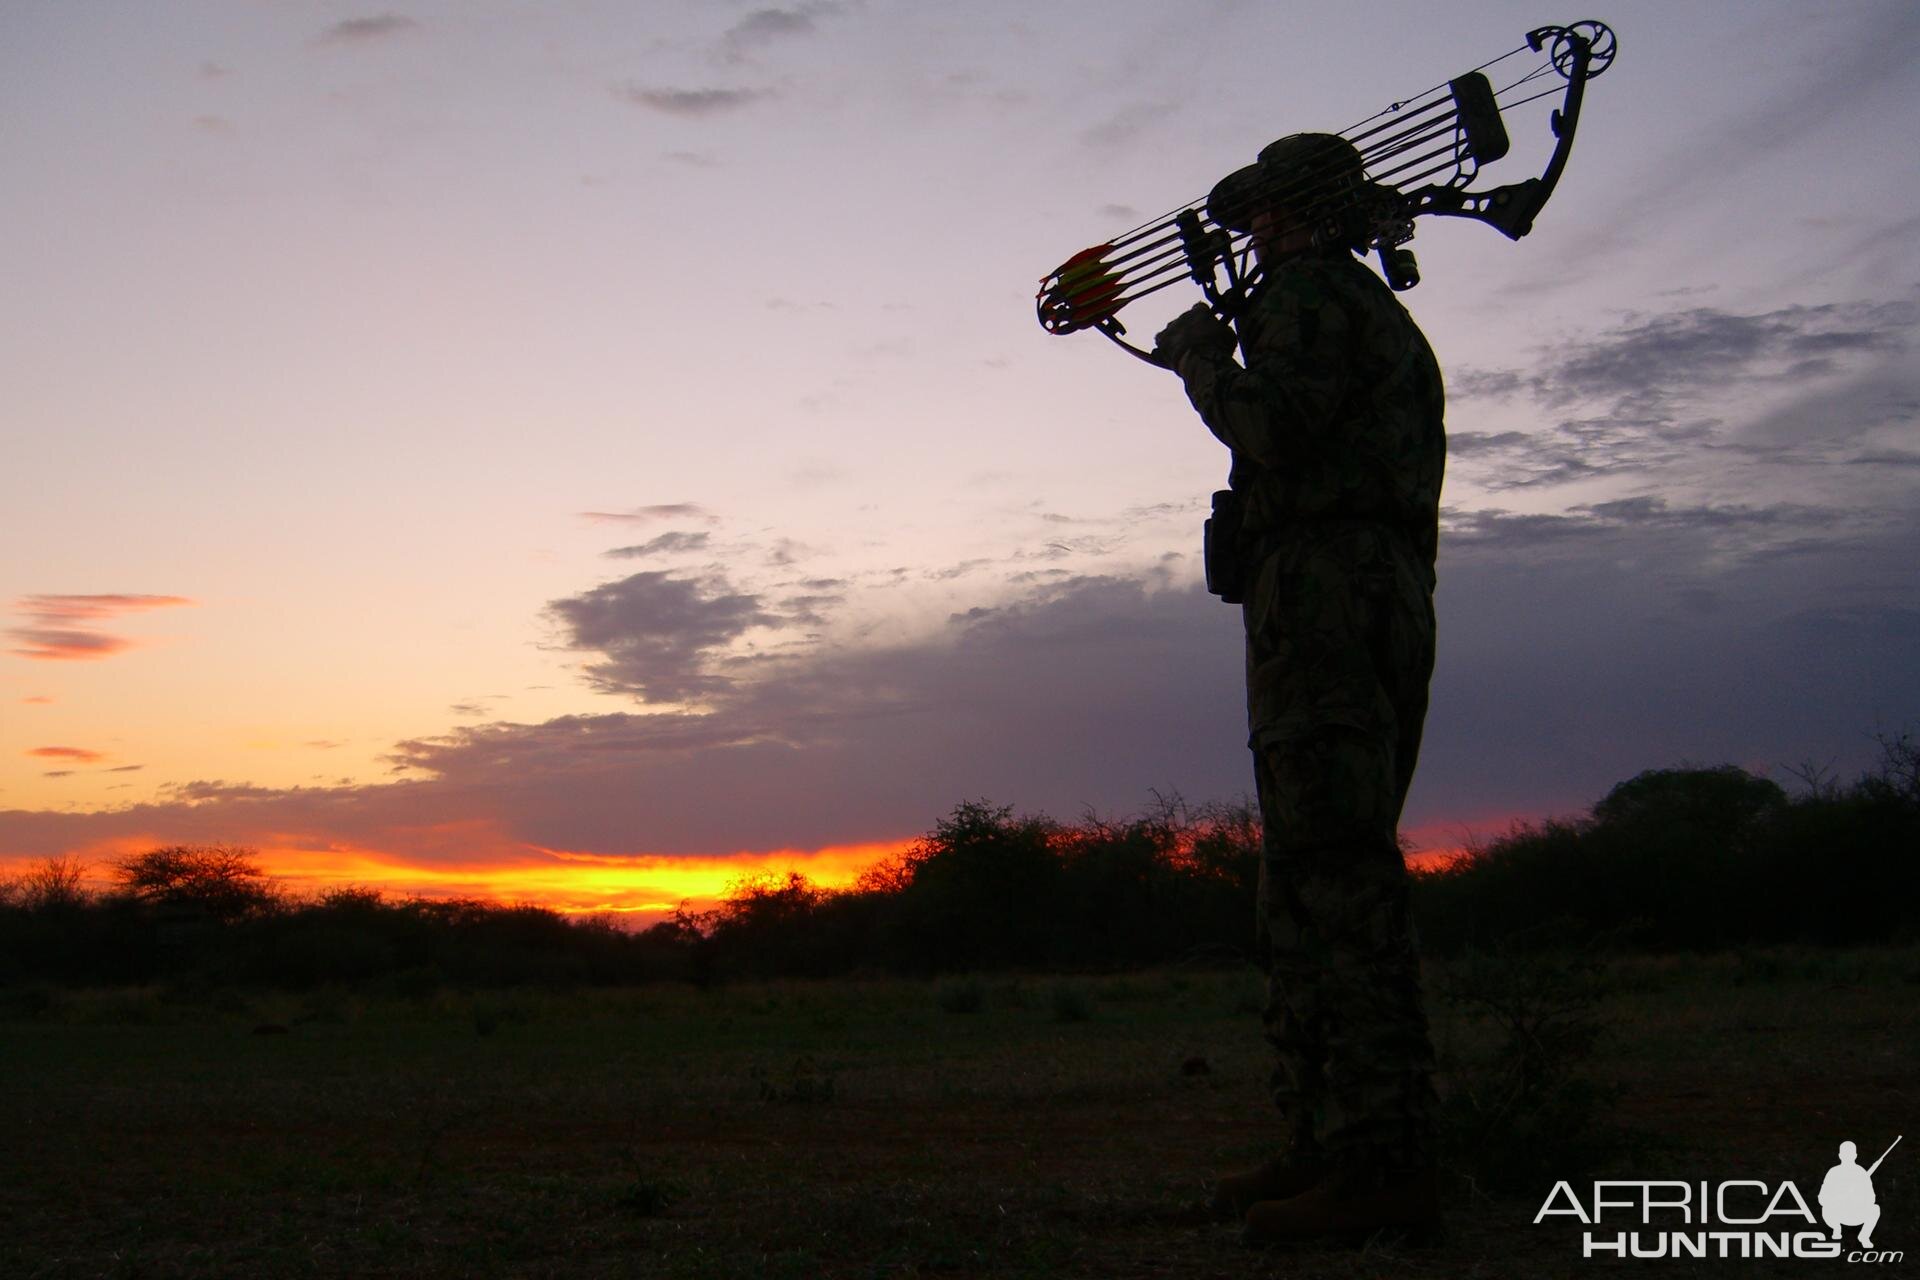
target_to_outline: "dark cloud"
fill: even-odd
[[[279,790],[207,780],[173,787],[156,803],[94,814],[0,813],[0,852],[34,854],[130,834],[186,843],[312,832],[312,839],[403,850],[423,862],[465,863],[550,849],[609,853],[694,853],[824,845],[914,835],[963,798],[985,796],[1059,813],[1133,811],[1156,786],[1198,796],[1235,795],[1245,789],[1237,614],[1191,588],[1124,578],[1076,578],[1036,588],[910,641],[878,647],[823,645],[733,671],[706,711],[569,716],[539,724],[477,724],[396,745],[392,762],[408,782]],[[458,829],[424,852],[420,841],[442,826]],[[475,847],[482,830],[495,832],[495,844]]]
[[[972,558],[954,564],[926,570],[922,576],[931,581],[950,581],[990,567],[1000,562],[989,558]]]
[[[95,764],[106,758],[103,753],[89,749],[66,746],[44,746],[30,749],[24,754],[34,758],[65,761],[82,764]]]
[[[275,789],[245,784],[230,784],[222,780],[197,780],[162,788],[177,800],[191,804],[223,802],[228,803],[247,801],[274,801],[287,793]],[[296,787],[295,792],[304,790]]]
[[[818,0],[790,7],[768,7],[752,11],[724,32],[713,51],[714,62],[723,65],[749,64],[755,52],[771,46],[814,36],[820,29],[819,18],[838,12],[842,6],[829,0]]]
[[[815,549],[790,538],[782,537],[777,539],[774,545],[767,555],[767,560],[770,565],[777,567],[789,567],[818,553]]]
[[[113,617],[123,613],[173,606],[192,605],[193,601],[184,597],[150,594],[113,593],[109,594],[39,594],[22,597],[18,606],[21,610],[44,620],[75,621]]]
[[[1203,501],[1197,497],[1181,503],[1156,503],[1127,508],[1121,515],[1121,523],[1130,524],[1146,521],[1175,518],[1186,519],[1203,510]]]
[[[1459,456],[1473,461],[1475,479],[1487,489],[1502,490],[1560,485],[1602,477],[1645,473],[1672,466],[1705,440],[1711,428],[1697,422],[1675,423],[1656,418],[1600,417],[1563,420],[1533,434],[1506,432],[1470,438]]]
[[[1872,452],[1864,452],[1846,460],[1851,465],[1903,468],[1910,467],[1920,467],[1920,453],[1910,450],[1886,449]]]
[[[539,815],[527,837],[567,848],[692,850],[845,841],[863,831],[918,831],[962,797],[988,793],[1071,814],[1086,806],[1133,808],[1157,785],[1215,795],[1240,757],[1237,614],[1191,589],[1116,578],[1078,578],[957,617],[939,632],[910,643],[857,650],[821,646],[740,674],[703,714],[630,714],[567,718],[540,725],[483,725],[401,745],[397,757],[408,769],[469,794],[513,794]]]
[[[8,629],[6,633],[24,646],[10,651],[17,656],[43,660],[88,660],[106,657],[131,647],[131,641],[96,630],[93,624],[122,614],[195,603],[181,596],[116,593],[83,595],[39,594],[22,597],[15,608],[30,619],[31,625]]]
[[[1532,437],[1520,432],[1485,433],[1469,432],[1450,432],[1448,438],[1448,453],[1451,458],[1468,457],[1478,454],[1502,451],[1525,447],[1531,443]]]
[[[588,511],[579,513],[580,517],[594,523],[618,523],[639,524],[664,519],[697,518],[712,522],[715,518],[704,508],[694,503],[675,503],[639,507],[625,512]]]
[[[1521,373],[1511,370],[1485,370],[1467,367],[1448,374],[1446,378],[1446,391],[1449,401],[1461,401],[1482,398],[1504,398],[1525,389],[1527,385]]]
[[[1543,349],[1530,371],[1470,369],[1448,380],[1454,402],[1525,397],[1559,416],[1534,432],[1454,432],[1449,448],[1478,483],[1495,490],[1558,485],[1605,476],[1672,471],[1676,463],[1725,447],[1786,458],[1790,449],[1810,460],[1818,449],[1920,416],[1920,378],[1907,355],[1920,310],[1908,302],[1793,306],[1745,315],[1703,307],[1633,319],[1591,338]],[[1731,427],[1725,419],[1731,397],[1764,387],[1778,398],[1774,409]]]
[[[793,603],[741,594],[723,584],[640,574],[555,605],[577,646],[603,656],[606,687],[655,694],[655,681],[701,690],[700,709],[565,717],[537,724],[483,723],[397,744],[392,761],[407,780],[372,786],[280,790],[200,781],[166,791],[163,802],[89,815],[0,813],[0,852],[40,854],[129,833],[189,843],[292,831],[454,864],[552,849],[618,854],[808,847],[914,834],[964,798],[981,797],[1065,816],[1133,811],[1152,787],[1229,800],[1248,791],[1239,612],[1158,573],[1095,577],[1033,573],[1011,595],[982,600],[920,636],[885,644],[820,643],[752,660],[731,657],[743,632]],[[1790,504],[1722,505],[1640,498],[1595,502],[1553,516],[1454,510],[1440,544],[1440,652],[1424,754],[1407,817],[1410,827],[1580,810],[1633,772],[1687,760],[1772,769],[1816,758],[1850,771],[1872,761],[1871,730],[1920,721],[1920,622],[1910,568],[1920,557],[1920,515],[1864,512],[1849,516]]]
[[[742,49],[798,36],[810,35],[817,30],[817,25],[809,9],[789,9],[770,8],[753,11],[725,33],[723,40],[731,48]]]
[[[106,657],[131,647],[131,641],[101,633],[45,628],[12,628],[6,633],[24,646],[10,650],[16,656],[44,660],[84,660]]]
[[[585,668],[592,683],[602,691],[628,693],[648,701],[669,702],[710,697],[723,690],[725,681],[714,671],[720,649],[750,629],[781,624],[782,618],[764,609],[756,596],[733,592],[718,580],[697,581],[659,572],[642,572],[548,604],[548,613],[568,629],[568,648],[601,654],[604,659]]]
[[[144,770],[146,766],[138,764],[133,765],[126,765],[109,768],[106,772],[113,773],[124,773],[140,771]]]
[[[1676,394],[1722,388],[1753,378],[1797,378],[1832,371],[1843,356],[1903,351],[1920,317],[1920,309],[1907,302],[1854,302],[1791,306],[1768,312],[1741,314],[1710,308],[1694,308],[1657,315],[1633,317],[1595,336],[1542,348],[1531,371],[1467,369],[1448,376],[1448,390],[1451,400],[1503,397],[1523,392],[1550,406],[1586,399],[1602,399],[1644,406],[1664,404]]]
[[[833,592],[798,593],[781,597],[778,603],[782,614],[792,623],[814,626],[824,625],[830,618],[834,609],[845,602],[844,594]]]
[[[1628,323],[1590,343],[1553,352],[1530,381],[1531,388],[1546,404],[1559,405],[1582,399],[1612,399],[1619,403],[1653,410],[1669,402],[1676,394],[1719,389],[1754,377],[1795,379],[1833,372],[1840,356],[1898,351],[1917,321],[1915,307],[1904,303],[1878,304],[1857,303],[1789,307],[1771,312],[1742,315],[1702,307]]]
[[[646,558],[652,556],[702,550],[706,548],[711,536],[705,532],[687,532],[671,531],[657,536],[644,543],[611,549],[602,553],[606,558],[627,559]]]
[[[1659,496],[1642,496],[1574,506],[1557,514],[1515,514],[1496,509],[1445,512],[1442,533],[1451,556],[1464,561],[1501,563],[1517,569],[1566,555],[1589,556],[1602,545],[1617,559],[1632,558],[1661,574],[1695,572],[1703,561],[1721,568],[1779,557],[1782,548],[1817,546],[1833,551],[1870,532],[1875,520],[1867,515],[1851,517],[1827,507],[1787,503],[1750,505],[1672,504]]]
[[[765,90],[715,88],[685,89],[653,89],[629,84],[619,91],[619,96],[629,103],[666,114],[692,118],[702,118],[724,114],[741,109],[771,95]]]
[[[401,15],[385,14],[376,16],[348,19],[335,23],[313,40],[316,45],[337,46],[349,46],[370,44],[416,29],[419,25],[415,20]]]
[[[506,768],[532,775],[569,771],[581,757],[651,755],[728,746],[744,740],[723,718],[693,713],[614,714],[565,716],[536,725],[497,723],[456,729],[442,736],[398,742],[390,759],[408,769],[450,776],[457,773],[482,782],[506,780]]]

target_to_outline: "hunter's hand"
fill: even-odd
[[[1212,350],[1229,355],[1238,341],[1231,326],[1215,316],[1208,305],[1199,303],[1170,322],[1156,337],[1153,355],[1170,369],[1176,367],[1183,355],[1195,350]]]

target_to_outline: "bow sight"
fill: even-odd
[[[1420,281],[1412,253],[1404,247],[1419,216],[1475,218],[1516,240],[1527,234],[1562,174],[1572,145],[1587,81],[1606,70],[1616,53],[1615,35],[1603,22],[1583,21],[1529,31],[1525,44],[1444,84],[1391,106],[1340,132],[1365,167],[1362,180],[1310,172],[1267,183],[1251,194],[1272,207],[1314,210],[1328,204],[1338,183],[1350,225],[1338,230],[1339,239],[1378,253],[1384,277],[1395,291],[1409,289]],[[1207,196],[1074,256],[1042,279],[1036,305],[1041,325],[1052,334],[1094,329],[1150,364],[1161,361],[1126,340],[1117,313],[1131,302],[1191,278],[1221,319],[1235,319],[1259,276],[1246,210],[1220,208],[1229,179]],[[1541,175],[1502,187],[1470,190],[1482,167],[1507,155],[1509,139],[1502,113],[1559,92],[1564,96],[1547,121],[1557,142]],[[1529,51],[1542,59],[1497,90],[1487,71]],[[1244,186],[1234,194],[1239,203],[1250,197]]]

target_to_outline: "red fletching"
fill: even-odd
[[[1040,311],[1043,324],[1051,331],[1059,333],[1090,327],[1115,314],[1120,308],[1121,282],[1104,261],[1104,256],[1112,250],[1112,244],[1101,244],[1076,253],[1041,282]]]

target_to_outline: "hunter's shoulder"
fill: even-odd
[[[1305,254],[1277,264],[1266,272],[1254,304],[1260,309],[1373,307],[1378,305],[1378,294],[1384,293],[1389,301],[1393,297],[1382,281],[1362,263],[1349,254]]]
[[[1271,265],[1263,274],[1241,329],[1248,346],[1258,349],[1277,349],[1296,356],[1304,345],[1340,341],[1370,308],[1338,260],[1318,255],[1304,255]]]

